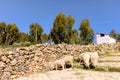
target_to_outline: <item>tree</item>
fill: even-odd
[[[55,18],[53,26],[53,30],[52,28],[50,34],[51,39],[56,43],[54,44],[60,44],[58,43],[64,42],[66,29],[66,18],[64,14],[60,13],[61,14],[57,14],[59,15]]]
[[[14,42],[18,40],[19,32],[19,30],[17,26],[15,25],[17,24],[8,24],[6,28],[6,39],[5,43],[8,45],[12,45]]]
[[[28,43],[29,39],[29,35],[23,32],[21,32],[20,31],[19,36],[18,42],[26,42],[27,41]]]
[[[31,40],[32,42],[36,42],[37,44],[37,42],[41,43],[41,38],[40,38],[43,31],[42,27],[37,23],[34,23],[30,25],[30,34]]]
[[[72,29],[72,43],[77,44],[79,43],[78,32],[75,28],[73,31]]]
[[[94,36],[94,32],[90,27],[89,20],[87,19],[85,19],[81,22],[80,26],[79,31],[80,29],[80,43],[83,44],[88,44],[93,42]]]
[[[110,32],[110,37],[114,38],[115,40],[117,38],[117,34],[115,30],[113,28]]]
[[[4,43],[5,41],[5,33],[6,23],[5,22],[1,22],[0,25],[0,44]]]
[[[67,17],[63,14],[61,13],[59,14],[58,14],[54,21],[53,28],[52,30],[51,28],[50,36],[53,41],[57,44],[62,43],[60,42],[64,42],[70,44],[72,41],[72,26],[74,25],[75,19],[71,16],[70,15]]]
[[[119,43],[120,41],[120,33],[117,33],[117,37],[116,38]]]
[[[75,20],[72,16],[68,16],[67,18],[66,25],[67,23],[66,28],[66,33],[65,42],[69,44],[72,42],[72,38],[73,34],[72,36],[73,31],[72,33],[72,28],[74,24]]]
[[[48,35],[46,34],[42,34],[41,37],[42,42],[47,42],[48,40]]]

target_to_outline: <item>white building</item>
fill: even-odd
[[[108,43],[116,43],[116,39],[112,38],[107,34],[104,34],[98,33],[97,32],[96,37],[97,44]]]

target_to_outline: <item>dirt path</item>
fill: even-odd
[[[120,73],[114,72],[104,72],[92,71],[88,70],[76,69],[75,70],[69,69],[64,69],[66,70],[51,71],[44,73],[37,73],[30,75],[22,77],[15,79],[13,80],[120,80]]]

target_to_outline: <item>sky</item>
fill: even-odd
[[[69,16],[70,14],[74,19],[75,17],[75,22],[73,28],[78,30],[81,22],[85,19],[89,19],[90,23],[90,27],[94,30],[94,33],[102,33],[109,34],[112,29],[113,29],[117,32],[120,33],[120,0],[0,0],[0,22],[6,22],[6,24],[16,24],[21,32],[29,33],[30,29],[29,28],[30,24],[35,23],[39,23],[45,31],[42,33],[46,33],[49,34],[51,29],[52,29],[54,20],[59,13],[63,13],[65,16]]]

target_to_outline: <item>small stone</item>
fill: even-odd
[[[0,69],[1,69],[7,66],[6,65],[4,62],[0,62]]]
[[[8,57],[11,61],[12,60],[14,59],[13,55],[9,55]]]
[[[25,60],[26,59],[29,59],[31,57],[28,55],[24,55]]]
[[[30,64],[31,66],[35,66],[36,64],[35,60],[34,62],[33,60]]]
[[[9,77],[13,80],[13,79],[19,77],[16,75],[12,75]]]
[[[30,57],[31,59],[34,58],[34,54],[31,54]]]
[[[34,61],[39,61],[39,57],[37,56],[35,56],[34,59]]]
[[[11,60],[11,65],[13,65],[13,66],[17,64],[17,60],[15,58],[12,62]]]
[[[6,56],[2,56],[1,58],[3,62],[4,60],[4,63],[7,59],[7,57]]]
[[[24,63],[25,61],[25,57],[23,56],[19,56],[18,59],[19,64],[20,63]]]
[[[6,63],[10,63],[10,59],[6,59]]]
[[[36,50],[35,55],[38,56],[43,56],[43,52],[39,50]]]
[[[13,70],[11,66],[8,66],[3,70],[7,72],[12,72],[12,70]]]
[[[9,55],[14,55],[14,52],[10,51],[9,50]]]
[[[34,46],[39,47],[41,46],[41,44],[37,44]]]

